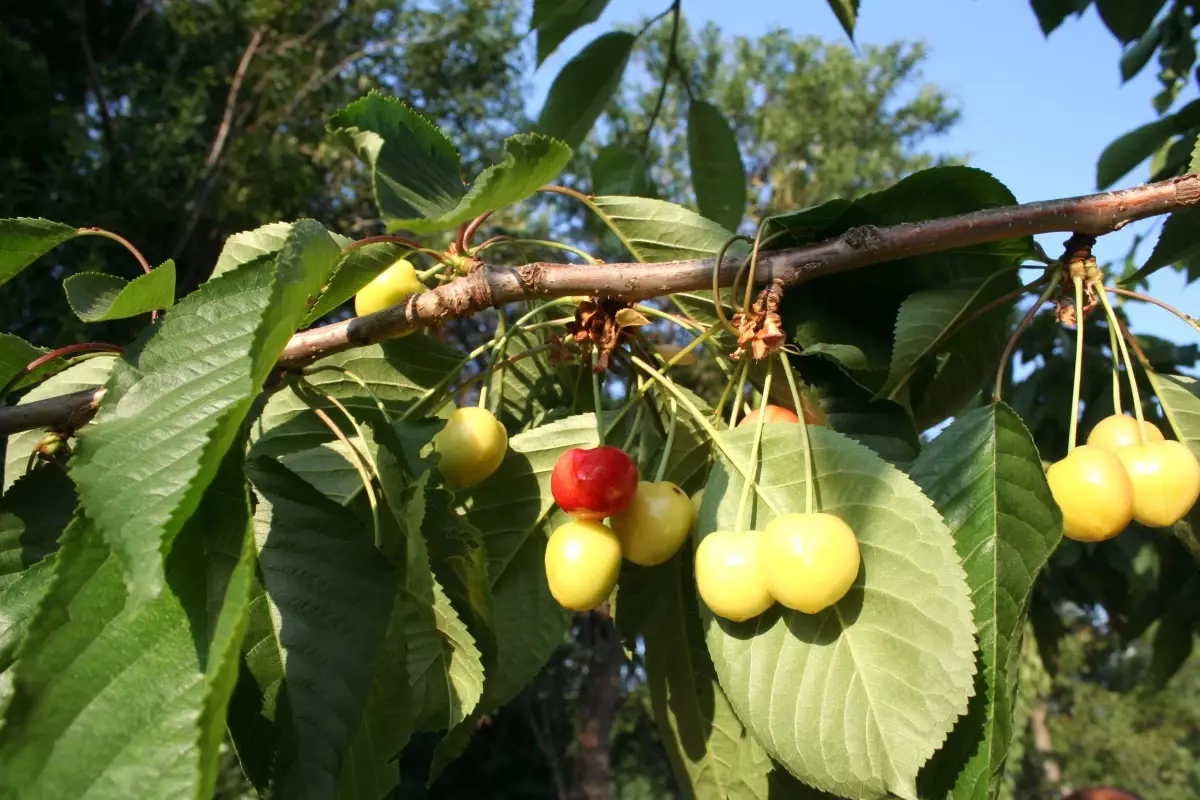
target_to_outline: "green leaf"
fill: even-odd
[[[704,101],[697,100],[690,103],[688,112],[687,131],[689,166],[698,207],[701,214],[730,230],[737,230],[745,210],[747,187],[745,170],[739,151],[737,139],[729,122],[717,107]]]
[[[78,363],[53,376],[24,395],[19,402],[18,406],[91,388],[104,384],[108,377],[116,360],[116,356],[102,355]],[[31,430],[15,434],[7,439],[5,453],[4,476],[4,491],[8,490],[19,477],[25,474],[28,460],[38,442],[45,434],[45,430]]]
[[[398,260],[407,256],[413,252],[411,248],[389,243],[379,243],[357,248],[342,255],[333,273],[306,317],[304,326],[310,325],[349,300],[380,273]]]
[[[169,259],[158,267],[130,281],[105,273],[87,272],[74,274],[62,282],[68,302],[78,318],[85,322],[96,322],[134,317],[151,311],[170,308],[174,302],[176,274],[174,262]]]
[[[491,710],[511,700],[539,671],[566,634],[569,616],[550,595],[544,572],[545,543],[551,532],[569,518],[555,507],[550,489],[550,473],[560,453],[571,447],[588,447],[597,445],[594,416],[590,414],[571,417],[520,433],[510,439],[508,452],[497,473],[474,489],[466,502],[467,520],[481,532],[488,558],[488,577],[494,604],[498,668],[488,675],[483,706]]]
[[[922,797],[985,800],[995,797],[1014,731],[1012,724],[1022,638],[1034,582],[1062,537],[1062,518],[1050,492],[1037,448],[1022,422],[1008,406],[998,403],[962,415],[927,446],[911,467],[910,475],[937,507],[954,536],[954,545],[964,565],[971,590],[980,651],[975,690],[968,712],[922,774]]]
[[[874,798],[887,791],[911,800],[916,797],[915,776],[967,708],[974,675],[974,634],[968,585],[950,533],[930,502],[908,478],[866,448],[833,431],[810,426],[821,511],[839,516],[857,533],[862,554],[862,571],[847,596],[834,606],[813,616],[776,607],[748,622],[732,623],[705,612],[708,646],[721,683],[738,715],[772,756],[800,780],[822,790],[850,798]],[[804,511],[805,457],[802,432],[789,425],[767,425],[765,430],[749,525],[759,529],[778,514]],[[743,429],[720,433],[720,455],[709,478],[697,530],[701,537],[715,530],[735,530],[743,481],[739,469],[747,469],[754,430]]]
[[[1011,330],[1010,319],[1011,308],[1006,305],[982,316],[961,329],[945,342],[945,351],[937,357],[937,363],[928,382],[923,383],[912,402],[914,421],[918,430],[926,430],[953,416],[982,391],[989,391],[997,368]]]
[[[681,206],[655,199],[615,196],[598,196],[592,199],[603,220],[618,236],[634,257],[643,262],[657,262],[710,257],[715,255],[732,234],[718,224]]]
[[[481,214],[511,205],[530,195],[560,172],[571,156],[570,148],[558,141],[534,134],[519,134],[504,140],[505,160],[484,170],[469,188],[462,182],[460,158],[440,129],[399,101],[373,92],[331,117],[329,128],[351,141],[358,155],[370,165],[376,202],[391,231],[404,229],[422,234],[452,228]]]
[[[1125,0],[1095,0],[1095,4],[1101,18],[1110,31],[1124,44],[1131,42],[1144,34],[1164,5],[1166,0],[1139,0],[1132,2]]]
[[[334,797],[340,784],[345,757],[363,721],[366,702],[372,688],[374,662],[386,632],[396,598],[396,571],[374,547],[369,531],[353,513],[328,501],[283,467],[268,459],[256,458],[247,463],[258,499],[254,522],[260,581],[253,591],[249,628],[243,643],[244,669],[231,708],[230,726],[246,774],[264,796],[293,798]]]
[[[348,800],[384,800],[399,783],[398,755],[410,739],[412,725],[407,667],[407,657],[401,601],[398,596],[375,660],[371,686],[367,699],[363,720],[344,760],[338,797]]]
[[[226,450],[232,445],[253,402],[286,344],[307,313],[307,301],[330,274],[340,249],[321,225],[305,219],[293,225],[278,256],[265,256],[221,275],[181,301],[161,323],[149,329],[117,360],[95,419],[80,431],[72,468],[82,506],[122,564],[134,600],[153,597],[162,589],[162,557],[182,524],[193,511]]]
[[[552,83],[537,122],[537,130],[564,142],[569,148],[577,148],[585,139],[618,87],[636,39],[635,35],[625,32],[610,32],[602,35],[590,43],[564,66]]]
[[[580,28],[597,20],[608,4],[608,0],[535,0],[531,25],[537,32],[537,52],[536,65],[540,66],[544,61],[567,37]]]
[[[78,228],[39,218],[15,218],[11,219],[0,219],[0,287],[5,284],[37,259],[61,243],[78,235]]]
[[[1120,69],[1123,82],[1128,82],[1141,72],[1155,51],[1162,42],[1163,32],[1163,25],[1159,23],[1151,26],[1129,47],[1125,51],[1120,60]]]
[[[623,563],[616,605],[616,622],[625,639],[640,637],[644,647],[643,662],[654,718],[678,783],[696,800],[718,800],[766,797],[771,761],[739,719],[720,686],[705,644],[703,628],[699,620],[690,549],[686,549],[664,564],[649,568]]]
[[[894,397],[898,388],[909,379],[920,361],[941,349],[946,335],[953,330],[972,308],[979,307],[1011,289],[1015,283],[1015,274],[1009,273],[986,280],[972,280],[916,292],[902,302],[895,324],[895,341],[887,381],[877,396]]]
[[[1146,372],[1162,406],[1168,421],[1180,441],[1186,444],[1196,457],[1200,460],[1200,381],[1188,376]]]
[[[51,555],[18,574],[0,588],[0,731],[3,730],[4,714],[11,700],[13,690],[11,670],[19,647],[39,607],[54,574],[55,555]]]
[[[601,148],[591,166],[591,186],[593,195],[649,196],[650,186],[647,161],[641,151],[613,144]]]
[[[120,564],[91,520],[78,515],[64,535],[44,601],[28,629],[13,670],[13,694],[0,735],[0,767],[6,790],[15,796],[56,798],[109,797],[212,797],[225,725],[225,714],[236,673],[238,646],[243,635],[253,567],[249,535],[249,508],[239,451],[225,461],[197,510],[178,535],[166,560],[166,590],[148,602],[135,603],[127,593]]]
[[[1200,256],[1200,209],[1189,207],[1172,213],[1163,224],[1157,241],[1151,254],[1143,266],[1131,275],[1120,282],[1125,285],[1130,286],[1144,280],[1162,268],[1185,262]]]
[[[4,387],[30,363],[49,351],[31,344],[15,335],[0,332],[0,388]]]
[[[0,498],[0,589],[7,587],[25,570],[39,562],[57,549],[59,537],[73,516],[77,500],[73,483],[60,469],[39,469],[16,481],[9,491]]]
[[[1169,118],[1162,118],[1141,126],[1118,137],[1104,149],[1097,163],[1097,188],[1103,190],[1115,183],[1144,161],[1152,156],[1174,131],[1173,121]]]
[[[849,38],[853,41],[859,6],[859,0],[827,0],[830,7]]]

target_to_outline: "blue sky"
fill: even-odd
[[[883,44],[899,39],[926,41],[930,51],[923,77],[947,91],[963,111],[962,121],[950,134],[930,142],[931,149],[970,154],[970,164],[989,171],[1006,184],[1021,202],[1096,192],[1095,163],[1103,148],[1117,136],[1154,118],[1150,100],[1158,90],[1155,60],[1132,82],[1122,85],[1118,69],[1120,46],[1091,8],[1080,20],[1073,17],[1046,39],[1027,0],[862,0],[856,40],[860,44]],[[757,36],[779,26],[801,35],[847,41],[824,0],[683,0],[684,13],[695,28],[713,20],[728,35]],[[535,118],[551,82],[564,64],[588,42],[617,23],[634,22],[664,10],[669,0],[612,0],[600,21],[573,34],[537,71],[528,105]],[[1200,342],[1200,335],[1167,313],[1135,303],[1129,310],[1134,329],[1186,342]],[[1186,288],[1180,274],[1164,270],[1153,278],[1150,292],[1194,315],[1200,312],[1200,282]],[[1135,230],[1155,230],[1153,221],[1102,238],[1095,251],[1100,260],[1124,257]],[[1060,253],[1064,235],[1038,237],[1051,256]],[[1145,164],[1117,186],[1134,185],[1148,179]],[[1068,119],[1063,108],[1084,109],[1084,113]],[[1148,257],[1156,232],[1138,253]]]

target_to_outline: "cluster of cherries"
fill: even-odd
[[[1183,519],[1200,496],[1200,463],[1184,443],[1167,439],[1155,424],[1143,421],[1139,429],[1138,420],[1123,414],[1115,414],[1104,419],[1093,428],[1085,444],[1072,449],[1066,457],[1049,467],[1047,477],[1053,495],[1063,514],[1065,536],[1083,542],[1105,541],[1121,533],[1133,520],[1150,527],[1168,527]]]

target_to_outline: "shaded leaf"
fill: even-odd
[[[1037,16],[1043,33],[1047,36],[1061,25],[1068,15],[1074,14],[1079,15],[1091,4],[1092,0],[1031,0],[1031,4]]]
[[[53,376],[24,395],[17,405],[21,405],[94,387],[104,384],[116,360],[115,356],[101,355],[78,363]],[[42,430],[31,430],[15,434],[7,439],[5,453],[4,476],[4,491],[8,490],[19,477],[25,474],[29,457],[39,441],[46,433]]]
[[[648,167],[645,157],[641,152],[631,148],[611,144],[601,148],[591,166],[591,189],[593,195],[649,196],[650,190]]]
[[[42,560],[57,549],[59,537],[73,516],[76,504],[74,483],[60,470],[51,468],[38,470],[19,479],[0,499],[0,590],[9,585],[25,570]]]
[[[174,302],[176,273],[174,262],[169,259],[158,267],[130,281],[105,273],[85,272],[72,275],[63,282],[68,302],[78,318],[86,323],[133,317],[152,311],[170,308]]]
[[[71,472],[78,485],[81,505],[122,563],[134,599],[154,597],[162,588],[162,558],[175,534],[194,509],[284,347],[307,313],[306,297],[315,294],[332,269],[340,250],[325,230],[314,221],[295,222],[278,257],[266,256],[223,274],[187,297],[159,324],[147,330],[116,362],[95,420],[80,430]]]
[[[987,800],[995,796],[1014,732],[1012,722],[1022,641],[1033,585],[1062,536],[1062,518],[1050,492],[1037,448],[1018,416],[1004,404],[996,403],[960,416],[924,449],[911,467],[910,476],[927,494],[950,528],[970,586],[980,649],[974,697],[949,739],[922,772],[922,797]]]
[[[850,798],[874,798],[888,790],[904,798],[916,798],[915,776],[966,709],[974,678],[974,633],[968,587],[950,533],[930,502],[908,478],[866,448],[827,428],[810,427],[821,511],[840,516],[856,532],[862,553],[862,569],[852,589],[837,605],[812,616],[777,607],[741,624],[719,619],[704,611],[708,646],[721,683],[739,716],[772,756],[805,784]],[[804,511],[805,455],[802,432],[789,425],[767,425],[763,433],[760,468],[747,527],[762,528],[774,515]],[[721,451],[709,477],[697,529],[701,537],[712,531],[736,529],[742,478],[734,463],[747,470],[754,430],[735,430],[720,434]]]
[[[725,242],[733,235],[718,224],[676,204],[648,198],[609,196],[592,198],[605,223],[610,226],[634,257],[643,262],[657,262],[708,257],[715,256]]]
[[[0,219],[0,286],[5,284],[37,259],[61,243],[78,235],[78,229],[67,225],[39,218]]]
[[[608,4],[608,0],[535,0],[531,25],[537,31],[536,40],[536,62],[538,66],[569,36],[578,29],[597,20]]]
[[[388,626],[396,596],[396,571],[375,548],[369,532],[352,512],[328,501],[283,467],[268,459],[256,458],[247,463],[258,500],[254,518],[255,543],[258,551],[259,579],[253,590],[249,625],[243,645],[244,668],[232,706],[230,725],[246,775],[265,796],[294,798],[333,797],[340,785],[345,756],[361,725],[366,702],[372,687],[373,665]]]
[[[736,137],[729,122],[717,107],[705,101],[695,100],[688,105],[687,132],[689,168],[700,214],[730,230],[737,230],[745,209],[747,193],[747,184],[744,165],[741,158]]]
[[[1140,73],[1162,41],[1163,27],[1161,23],[1150,26],[1121,56],[1120,65],[1122,80],[1126,83]]]
[[[1183,107],[1177,112],[1141,126],[1120,136],[1108,145],[1102,153],[1097,163],[1097,188],[1106,189],[1154,154],[1171,136],[1184,133],[1200,124],[1200,100],[1196,100]]]
[[[1152,688],[1161,690],[1179,670],[1192,654],[1194,647],[1194,613],[1189,609],[1172,607],[1163,615],[1156,628],[1153,641],[1149,680]]]
[[[1095,0],[1095,4],[1101,18],[1110,31],[1124,44],[1137,39],[1145,33],[1167,0],[1139,0],[1132,2],[1125,0]]]
[[[1159,270],[1200,256],[1200,209],[1189,207],[1172,213],[1162,225],[1158,239],[1151,254],[1143,266],[1131,275],[1121,280],[1122,284],[1130,286],[1144,280]]]
[[[570,148],[576,148],[582,143],[618,87],[636,39],[635,35],[625,32],[609,32],[592,41],[563,67],[552,83],[537,122],[538,131],[562,141]]]
[[[237,651],[244,630],[252,571],[248,503],[239,453],[234,452],[209,487],[204,500],[176,538],[165,567],[167,590],[147,602],[134,603],[127,593],[120,563],[90,520],[78,516],[64,534],[45,601],[30,625],[13,670],[13,693],[0,734],[0,767],[7,791],[23,797],[212,797],[225,725],[225,712],[236,673]]]

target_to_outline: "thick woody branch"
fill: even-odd
[[[1120,191],[990,209],[952,217],[881,228],[866,226],[854,228],[836,238],[808,246],[763,253],[759,260],[757,283],[767,283],[778,278],[791,287],[813,278],[920,255],[1035,234],[1063,232],[1096,236],[1117,230],[1131,222],[1200,203],[1200,175],[1189,175]],[[485,265],[468,275],[409,298],[406,304],[294,335],[282,354],[279,367],[291,370],[328,355],[394,338],[414,328],[434,326],[487,309],[526,299],[586,295],[635,300],[711,287],[715,258],[657,263],[625,263],[590,266],[536,263],[513,268]],[[0,435],[68,422],[69,413],[95,407],[95,390],[0,410]],[[728,256],[719,268],[718,281],[723,288],[732,285],[745,259]]]

